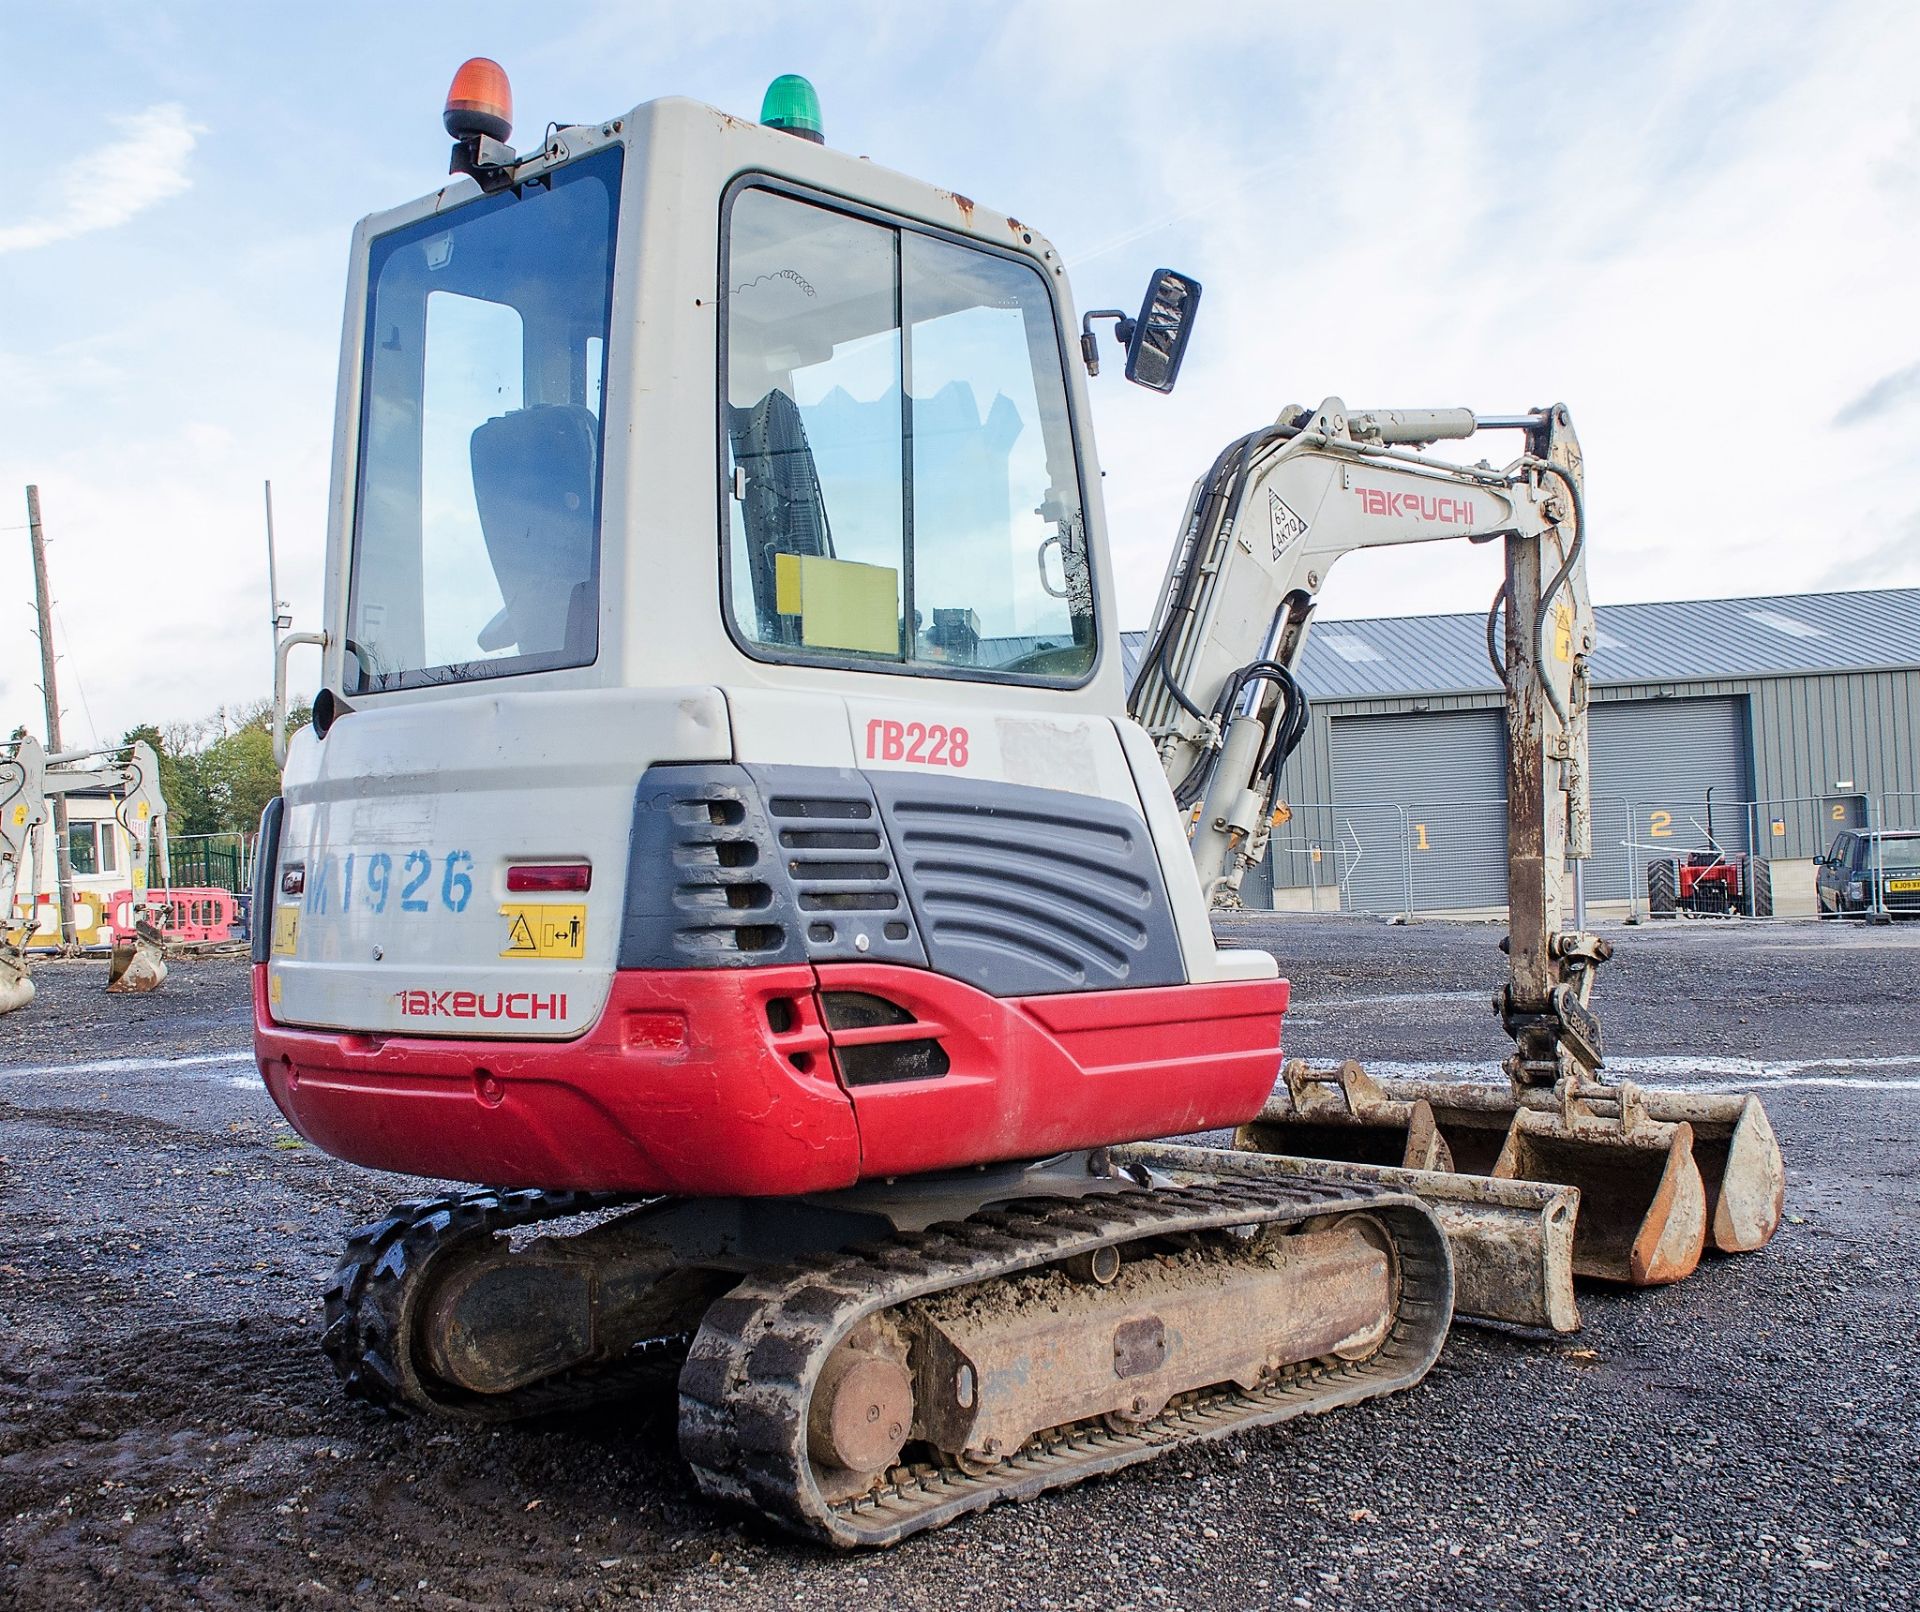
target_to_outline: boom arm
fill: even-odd
[[[1585,575],[1581,456],[1565,406],[1517,416],[1477,417],[1467,410],[1352,412],[1334,397],[1313,411],[1285,409],[1277,423],[1230,443],[1194,490],[1128,705],[1156,742],[1180,804],[1193,811],[1191,841],[1197,871],[1212,903],[1232,902],[1247,868],[1264,856],[1281,768],[1307,728],[1307,702],[1295,678],[1315,600],[1334,561],[1353,550],[1452,539],[1504,543],[1505,579],[1488,620],[1488,643],[1507,695],[1510,978],[1500,1007],[1518,1048],[1509,1072],[1523,1085],[1581,1084],[1601,1062],[1600,1030],[1586,1004],[1605,944],[1578,933],[1577,870],[1591,852],[1587,763],[1587,659],[1596,637]],[[1505,469],[1445,463],[1415,450],[1494,427],[1525,432],[1525,452]],[[1495,617],[1504,613],[1504,649],[1499,651]]]

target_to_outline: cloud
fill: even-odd
[[[113,121],[122,137],[67,164],[54,175],[46,211],[0,228],[0,254],[37,248],[123,224],[146,209],[185,191],[192,184],[186,168],[201,129],[187,121],[184,107],[170,102]]]
[[[1893,410],[1910,400],[1920,400],[1920,361],[1883,377],[1838,412],[1833,422],[1836,427],[1848,427],[1865,423]]]
[[[1912,585],[1914,574],[1913,557],[1916,545],[1920,543],[1920,509],[1915,509],[1886,528],[1886,536],[1870,547],[1851,549],[1824,570],[1816,580],[1816,587],[1844,590]]]

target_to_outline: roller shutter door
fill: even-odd
[[[1331,735],[1338,827],[1349,907],[1364,911],[1397,912],[1406,908],[1409,884],[1414,911],[1501,906],[1505,901],[1505,718],[1499,711],[1459,711],[1436,713],[1332,718]]]
[[[1629,895],[1630,867],[1657,856],[1708,848],[1708,789],[1712,788],[1712,831],[1721,850],[1749,850],[1748,803],[1752,794],[1747,701],[1741,696],[1699,699],[1597,702],[1590,710],[1589,741],[1594,803],[1594,858],[1586,883],[1590,899],[1619,899]]]

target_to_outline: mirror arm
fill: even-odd
[[[1089,376],[1098,377],[1099,366],[1096,336],[1092,328],[1092,322],[1097,319],[1111,319],[1115,321],[1115,335],[1123,349],[1131,345],[1136,321],[1122,309],[1103,309],[1090,311],[1083,316],[1080,349]]]
[[[322,633],[293,633],[281,638],[275,650],[273,702],[271,717],[272,748],[276,766],[284,769],[287,751],[286,721],[288,700],[287,679],[288,655],[293,648],[309,645],[325,650],[329,643],[329,635]]]

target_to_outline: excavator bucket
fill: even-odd
[[[164,953],[164,936],[144,920],[136,923],[133,940],[116,942],[111,955],[107,991],[116,994],[142,994],[159,989],[167,977],[168,971]]]
[[[25,957],[6,941],[0,939],[0,1016],[25,1007],[35,996],[35,986],[28,973]]]
[[[1332,1071],[1316,1071],[1294,1060],[1255,1126],[1263,1150],[1346,1161],[1569,1186],[1580,1192],[1571,1268],[1581,1276],[1642,1286],[1675,1282],[1693,1271],[1704,1248],[1732,1254],[1764,1247],[1781,1221],[1785,1167],[1760,1100],[1753,1096],[1640,1090],[1630,1085],[1589,1087],[1566,1105],[1549,1089],[1516,1092],[1508,1083],[1377,1080],[1351,1061]]]
[[[1622,1124],[1585,1113],[1568,1116],[1516,1107],[1492,1174],[1497,1179],[1559,1182],[1579,1189],[1581,1208],[1575,1230],[1573,1267],[1577,1275],[1638,1286],[1664,1285],[1691,1275],[1703,1253],[1706,1221],[1704,1185],[1694,1159],[1691,1127],[1650,1122]]]

